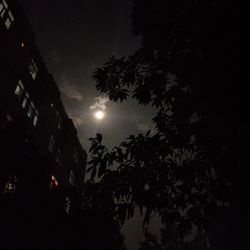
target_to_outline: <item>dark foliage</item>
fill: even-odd
[[[182,249],[189,250],[208,250],[209,246],[206,234],[201,228],[194,228],[193,226],[193,230],[191,234],[185,237],[180,233],[182,231],[174,224],[170,225],[172,226],[165,227],[161,229],[160,239],[155,235],[151,233],[148,231],[145,232],[145,237],[144,241],[140,244],[139,250],[184,250]]]
[[[113,197],[119,203],[121,220],[133,216],[133,209],[137,206],[146,209],[144,222],[148,221],[152,213],[158,212],[165,224],[184,223],[191,229],[191,223],[204,227],[209,231],[213,220],[221,210],[233,217],[238,216],[234,211],[248,206],[249,198],[244,194],[249,188],[249,173],[247,151],[249,144],[249,125],[246,113],[247,107],[246,88],[240,80],[240,39],[237,21],[240,15],[240,9],[237,3],[217,1],[157,1],[147,1],[137,0],[134,7],[133,18],[134,35],[142,35],[142,45],[134,54],[126,58],[112,58],[101,68],[97,69],[93,76],[97,83],[96,88],[102,93],[108,95],[111,100],[124,102],[129,94],[141,105],[151,105],[159,110],[153,120],[156,131],[132,136],[109,152],[101,142],[101,135],[91,139],[92,143],[90,150],[93,159],[89,161],[92,181],[97,175],[102,185],[112,191]],[[245,215],[249,219],[249,212]],[[242,224],[243,228],[248,224]]]
[[[97,249],[126,250],[123,237],[120,232],[120,226],[119,222],[115,216],[113,203],[108,201],[107,197],[99,194],[99,189],[90,183],[85,185],[84,194],[84,198],[81,190],[61,185],[51,187],[51,173],[52,167],[48,158],[41,156],[34,145],[30,143],[29,134],[19,123],[11,122],[4,132],[0,136],[0,153],[1,157],[0,180],[0,239],[1,237],[0,249],[7,250],[11,250],[15,249],[24,250],[42,249],[53,250],[57,249],[64,250],[78,250],[82,249],[89,250]],[[66,213],[66,197],[70,197],[70,204],[69,209]],[[103,197],[105,202],[101,202]]]

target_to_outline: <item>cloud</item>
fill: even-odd
[[[69,80],[64,76],[62,76],[62,81],[59,87],[61,92],[66,96],[71,99],[74,99],[78,101],[82,101],[83,100],[83,96],[82,95],[78,90],[76,85],[74,84],[69,83]]]
[[[95,97],[95,103],[92,105],[90,107],[91,110],[96,109],[100,109],[105,110],[106,108],[106,104],[110,101],[108,97],[104,97],[98,96],[100,97]]]

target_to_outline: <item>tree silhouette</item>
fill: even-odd
[[[180,233],[180,231],[177,226],[173,224],[173,225],[162,228],[161,229],[160,239],[154,234],[151,233],[147,230],[145,234],[145,238],[143,242],[141,242],[139,249],[140,250],[180,250],[184,249],[189,250],[197,250],[195,249],[203,250],[207,250],[209,249],[209,245],[207,239],[206,233],[199,228],[195,228],[191,234],[186,237]]]
[[[230,2],[224,3],[217,1],[164,1],[147,1],[137,0],[134,5],[133,18],[133,34],[142,36],[142,45],[133,55],[121,58],[111,57],[102,67],[97,69],[93,75],[97,90],[106,95],[113,101],[124,102],[129,95],[136,100],[139,105],[151,105],[159,110],[153,119],[157,133],[149,131],[145,134],[133,135],[110,151],[102,144],[102,136],[98,133],[96,138],[90,138],[92,144],[90,150],[92,157],[89,163],[92,179],[98,177],[103,186],[113,191],[113,195],[118,204],[121,220],[133,216],[133,209],[137,206],[146,209],[144,222],[148,221],[153,212],[159,213],[164,223],[174,223],[184,221],[190,226],[192,222],[209,229],[209,220],[219,211],[248,205],[243,190],[249,189],[249,170],[246,166],[248,162],[246,150],[249,142],[248,121],[245,115],[247,104],[246,93],[243,85],[236,87],[239,81],[240,67],[237,63],[240,55],[238,30],[236,21],[240,14],[238,5]]]
[[[84,198],[81,190],[72,187],[68,187],[61,185],[55,186],[51,185],[51,167],[49,158],[41,156],[36,148],[29,139],[29,134],[21,124],[13,121],[6,127],[5,132],[0,138],[1,166],[0,185],[0,232],[1,244],[0,248],[6,250],[18,249],[22,250],[41,249],[57,249],[66,250],[95,249],[126,250],[124,243],[124,239],[120,232],[120,224],[114,213],[113,199],[107,199],[108,196],[99,195],[100,190],[90,183],[86,184],[84,190]],[[70,198],[70,204],[66,212],[66,197]],[[106,199],[101,204],[102,197]]]

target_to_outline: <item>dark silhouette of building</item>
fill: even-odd
[[[67,188],[71,188],[80,189],[84,181],[84,177],[87,154],[82,148],[78,138],[76,129],[72,121],[66,113],[60,98],[60,93],[52,75],[48,71],[42,59],[36,44],[35,36],[23,10],[14,0],[0,0],[0,137],[1,153],[0,166],[0,184],[1,192],[11,192],[15,190],[15,183],[18,183],[18,178],[23,178],[25,170],[26,172],[25,177],[29,171],[43,175],[48,179],[48,185],[52,188],[56,186],[61,186]],[[66,202],[70,202],[69,197],[67,197]],[[35,177],[32,174],[31,179]]]

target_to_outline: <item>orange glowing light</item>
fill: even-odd
[[[51,176],[51,180],[50,187],[52,188],[58,186],[59,184],[55,177],[53,175]]]

